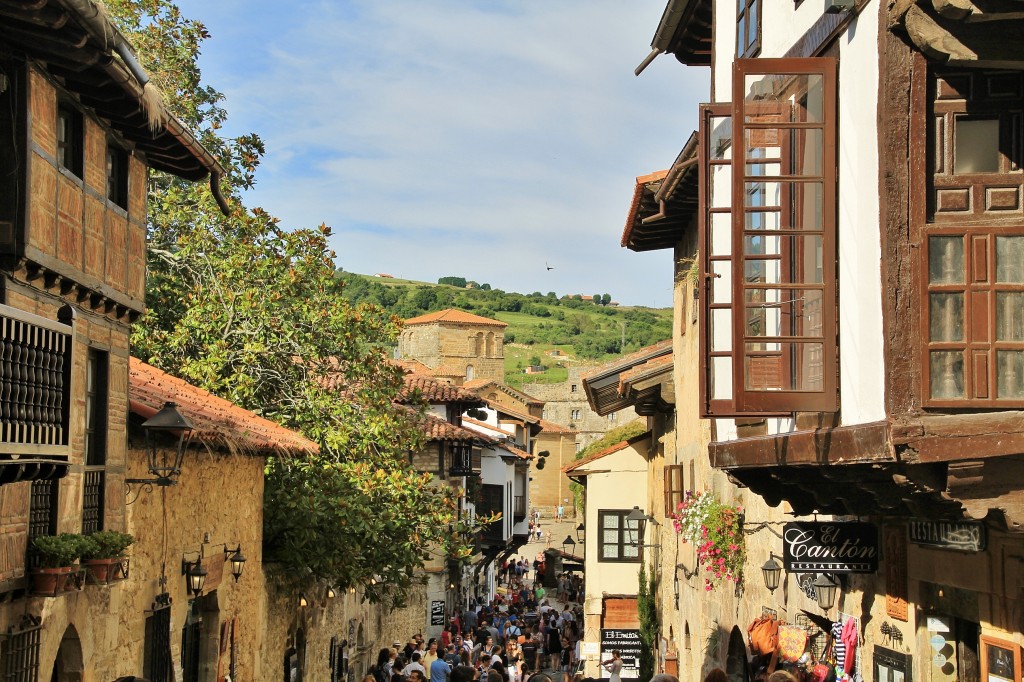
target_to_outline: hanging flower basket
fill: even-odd
[[[688,492],[672,516],[674,528],[684,541],[694,545],[696,549],[698,564],[704,567],[704,583],[707,592],[724,583],[738,583],[742,581],[745,553],[741,507],[723,504],[710,490],[696,493]]]

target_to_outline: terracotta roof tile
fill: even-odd
[[[497,412],[502,413],[531,424],[539,424],[540,419],[525,413],[485,400],[488,405]]]
[[[618,442],[602,450],[575,461],[565,466],[560,470],[564,473],[568,473],[577,469],[589,463],[624,449],[634,444],[650,437],[651,432],[647,431],[632,438]]]
[[[551,433],[560,433],[573,434],[577,433],[574,429],[545,420],[541,419],[540,424],[542,428],[542,432]]]
[[[648,185],[657,182],[661,182],[668,174],[669,170],[662,170],[646,175],[636,177],[634,192],[621,240],[621,246],[625,246],[628,242],[633,228],[637,221],[637,216],[643,196],[644,192],[648,190]],[[653,188],[651,193],[656,192],[657,188]]]
[[[450,364],[443,364],[435,368],[431,368],[429,372],[431,376],[444,377],[461,377],[465,375],[465,369],[459,366]]]
[[[298,433],[257,415],[232,403],[132,357],[129,364],[129,396],[131,412],[148,419],[167,402],[175,402],[180,412],[192,421],[195,427],[194,438],[233,451],[255,454],[277,453],[290,454],[319,451],[318,445]]]
[[[440,311],[431,313],[405,320],[404,324],[407,326],[440,322],[449,322],[453,323],[507,328],[507,323],[492,319],[487,318],[452,308]]]
[[[626,384],[649,374],[653,374],[670,369],[673,362],[673,354],[666,354],[647,361],[623,372],[620,376],[619,386],[620,394],[624,389]]]
[[[426,413],[420,423],[421,430],[428,440],[439,441],[479,441],[487,443],[493,443],[494,439],[475,431],[458,426],[440,418]]]
[[[532,460],[534,457],[528,453],[509,444],[499,443],[495,446],[514,455],[517,459],[526,460]]]
[[[396,359],[391,361],[392,363],[409,373],[430,375],[433,370],[428,366],[416,359]]]
[[[413,392],[417,391],[428,403],[450,403],[455,402],[468,403],[473,405],[482,406],[485,402],[475,394],[460,387],[419,374],[407,374],[404,379],[404,387],[398,398],[403,402],[411,399]]]
[[[580,378],[584,381],[586,381],[607,373],[613,373],[617,370],[630,368],[647,355],[666,352],[671,355],[672,342],[671,338],[665,340],[638,350],[630,354],[620,357],[602,365],[596,367]]]

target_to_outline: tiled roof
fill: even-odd
[[[459,366],[450,364],[443,364],[435,368],[431,368],[429,372],[431,376],[446,377],[460,377],[464,376],[466,372],[465,369]]]
[[[513,434],[503,430],[496,426],[483,421],[477,420],[463,415],[462,420],[463,425],[469,425],[477,427],[477,429],[470,429],[473,430],[482,429],[492,433],[503,438],[512,438]]]
[[[542,428],[542,433],[554,433],[575,434],[576,430],[545,420],[541,419],[540,424]]]
[[[247,454],[265,454],[269,453],[290,454],[319,451],[318,445],[298,433],[257,415],[232,403],[132,357],[129,366],[129,396],[131,412],[148,419],[167,402],[175,402],[181,414],[191,420],[195,427],[194,438],[218,447]]]
[[[499,420],[502,413],[530,424],[539,424],[540,419],[530,415],[490,401],[485,401],[490,407],[499,413]]]
[[[697,162],[698,135],[694,132],[687,141],[669,170],[638,177],[621,239],[620,245],[637,252],[670,248],[676,244],[689,226],[697,210],[698,173]]]
[[[671,369],[673,358],[673,354],[667,354],[649,360],[630,369],[621,373],[619,379],[619,390],[621,394],[629,382],[634,381],[647,375],[653,375]]]
[[[405,358],[407,359],[399,359],[391,360],[392,363],[409,373],[431,375],[433,371],[430,367],[418,360]]]
[[[487,436],[471,430],[458,426],[440,418],[429,414],[425,414],[420,424],[422,432],[428,440],[437,441],[480,441],[490,443],[494,441]]]
[[[621,441],[602,450],[575,461],[565,466],[560,470],[564,473],[568,473],[576,470],[589,463],[624,449],[634,444],[650,437],[652,432],[648,431],[629,439]]]
[[[671,352],[672,340],[668,339],[640,349],[630,354],[615,359],[593,369],[581,377],[584,382],[610,372],[620,371],[625,368],[630,368],[648,356]]]
[[[400,401],[408,401],[412,396],[413,392],[418,391],[424,400],[431,403],[447,403],[460,402],[480,406],[484,406],[484,401],[475,394],[460,387],[419,374],[409,374],[404,377],[404,387],[400,395]]]
[[[648,190],[648,184],[659,183],[668,175],[668,170],[663,170],[645,175],[636,177],[633,197],[630,206],[621,240],[621,245],[625,246],[628,242],[629,237],[637,218],[644,192]],[[654,194],[657,191],[658,187],[653,187],[650,194]]]
[[[533,456],[526,452],[509,444],[499,443],[495,446],[512,454],[518,459],[525,460],[532,460]]]
[[[404,324],[407,326],[440,322],[498,327],[507,327],[507,323],[492,319],[487,318],[463,311],[451,308],[431,313],[405,320]]]
[[[482,393],[482,389],[491,386],[528,405],[545,405],[544,401],[535,398],[523,392],[492,379],[481,378],[464,382],[462,387]]]

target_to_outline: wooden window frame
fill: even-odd
[[[108,201],[126,211],[128,207],[129,175],[129,156],[127,151],[112,142],[108,142],[106,150],[106,196]]]
[[[69,103],[63,101],[58,104],[56,120],[57,160],[59,166],[79,179],[84,179],[84,117],[81,111]]]
[[[632,510],[598,510],[597,560],[601,563],[640,563],[642,556],[638,546],[628,542],[627,532],[628,522],[626,517]],[[619,538],[613,543],[605,541],[605,518],[614,517],[619,519],[618,528],[608,528],[609,531],[616,530]],[[613,558],[604,556],[603,548],[607,545],[614,545],[619,548],[619,556]],[[626,547],[636,548],[637,552],[635,557],[624,557]]]
[[[762,34],[762,12],[763,8],[761,0],[737,0],[736,39],[735,57],[740,58],[751,58],[760,54]],[[753,40],[746,40],[749,33],[750,17],[752,13],[755,18],[755,36]]]
[[[1021,668],[1021,646],[1011,641],[1005,640],[982,634],[979,638],[979,659],[981,670],[981,680],[995,679],[1002,680],[1010,680],[1014,682],[1021,682],[1022,677]],[[989,659],[992,648],[1008,651],[1012,659],[1013,670],[1011,673],[1012,677],[1007,677],[1002,674],[997,675],[992,671]]]
[[[918,267],[920,324],[923,342],[919,362],[921,377],[921,404],[928,408],[1019,408],[1024,406],[1024,397],[999,398],[998,352],[1024,350],[1024,341],[997,340],[997,294],[1024,292],[1024,283],[996,282],[996,239],[1002,236],[1024,237],[1024,215],[1019,211],[977,213],[977,207],[985,205],[987,188],[1016,190],[1018,206],[1024,195],[1024,170],[1020,167],[1024,156],[1019,128],[1024,114],[1024,97],[966,96],[962,98],[940,97],[939,79],[977,78],[968,88],[972,96],[981,86],[981,78],[998,77],[999,72],[974,73],[970,70],[928,65],[921,83],[923,95],[917,109],[916,144],[912,144],[912,165],[921,168],[911,192],[918,198],[914,218],[921,228]],[[955,124],[963,118],[999,120],[999,171],[985,173],[955,174]],[[944,293],[961,294],[962,327],[960,340],[931,340],[931,295]],[[930,282],[932,238],[962,238],[962,283]],[[961,352],[962,398],[932,398],[931,352]],[[939,192],[964,191],[965,211],[945,211],[940,209]],[[1018,79],[1018,88],[1024,88],[1018,73],[1007,69],[1005,76]]]
[[[105,487],[105,476],[107,460],[107,439],[109,400],[109,357],[108,352],[90,347],[87,352],[86,367],[87,377],[85,389],[85,464],[83,473],[82,530],[86,534],[104,529]]]
[[[680,464],[673,464],[664,466],[664,508],[666,516],[675,513],[679,504],[685,499],[686,489],[684,471],[684,465]]]
[[[702,296],[699,398],[702,418],[757,416],[783,416],[798,412],[836,412],[839,407],[838,380],[837,233],[837,171],[836,154],[838,62],[832,58],[737,59],[733,65],[733,103],[702,105],[700,123],[699,251],[702,263]],[[761,104],[746,104],[745,78],[752,76],[820,75],[822,92],[821,122],[781,120],[747,121],[749,113]],[[820,292],[821,308],[817,325],[819,335],[777,336],[747,334],[747,308],[744,304],[748,290],[812,290]],[[747,388],[745,344],[757,342],[796,349],[803,343],[809,355],[812,343],[821,345],[819,390],[772,390]],[[749,284],[743,279],[747,260],[791,262],[799,258],[784,247],[778,257],[761,254],[744,255],[744,238],[768,235],[787,243],[792,238],[819,237],[822,251],[820,283],[807,276],[802,281],[756,282]],[[760,129],[787,136],[798,130],[821,130],[822,146],[821,167],[818,174],[785,175],[789,143],[779,140],[783,155],[778,159],[758,159],[761,165],[777,163],[781,176],[750,172],[745,141],[746,132]],[[819,230],[784,227],[792,189],[820,183],[822,222]],[[711,118],[731,117],[732,159],[712,159],[709,147]],[[731,342],[728,350],[711,352],[712,310],[727,309],[731,311]],[[710,237],[713,213],[730,214],[730,252],[726,255],[712,255]],[[753,182],[777,183],[782,194],[781,206],[747,205],[747,184]],[[728,208],[711,206],[712,171],[715,166],[729,166],[732,191]],[[713,356],[731,357],[732,385],[728,398],[713,398]],[[716,261],[728,261],[732,279],[729,303],[717,303],[712,300]],[[766,213],[779,213],[780,226],[777,230],[747,229],[747,213]],[[787,371],[782,350],[780,375],[789,376],[796,370]]]

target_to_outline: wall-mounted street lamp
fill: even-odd
[[[583,544],[585,541],[585,525],[582,521],[576,528],[576,538],[579,544]]]
[[[821,573],[818,577],[812,584],[816,600],[820,608],[826,612],[831,609],[835,602],[838,588],[838,584],[825,573]]]
[[[778,588],[780,583],[782,570],[782,565],[777,562],[775,553],[770,553],[769,560],[764,563],[761,568],[766,588],[772,593]]]
[[[200,595],[204,587],[208,572],[202,565],[202,557],[200,556],[194,563],[183,559],[183,573],[186,577],[187,588],[189,593],[196,597]]]
[[[231,562],[230,571],[236,584],[242,574],[246,560],[239,545],[233,550],[229,549],[225,546],[225,560]]]
[[[164,487],[176,484],[181,472],[183,457],[194,432],[194,426],[190,420],[179,412],[174,402],[165,402],[164,407],[142,424],[145,436],[148,472],[154,477],[146,479],[125,479],[126,484],[139,484],[145,486],[159,486]]]
[[[572,535],[567,535],[565,539],[562,544],[563,553],[567,554],[571,554],[575,549],[576,541],[570,536]]]
[[[634,506],[633,510],[629,512],[625,518],[629,543],[634,546],[642,546],[654,548],[659,548],[661,545],[644,544],[645,531],[647,523],[650,522],[656,526],[660,525],[653,517],[646,514],[637,506]]]

